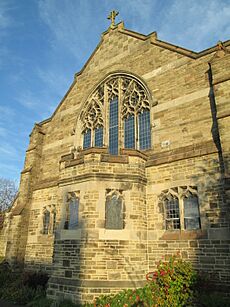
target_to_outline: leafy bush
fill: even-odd
[[[25,304],[29,302],[45,296],[45,283],[40,282],[46,280],[43,278],[39,279],[37,283],[32,282],[35,275],[37,277],[37,273],[26,274],[22,274],[18,272],[13,272],[10,267],[6,262],[5,264],[1,264],[0,269],[0,298],[11,301],[21,304]],[[27,276],[33,276],[31,279]]]
[[[94,306],[102,307],[116,307],[123,306],[121,307],[139,306],[178,307],[185,306],[191,302],[193,298],[193,286],[197,279],[197,274],[193,269],[191,264],[175,256],[172,256],[158,263],[156,272],[149,272],[146,276],[148,283],[142,288],[134,290],[124,290],[113,296],[112,295],[106,296],[101,296],[95,300]]]

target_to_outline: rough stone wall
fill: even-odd
[[[213,48],[199,55],[157,40],[153,35],[148,37],[125,30],[120,26],[103,34],[102,40],[82,71],[77,75],[70,89],[65,96],[52,117],[35,127],[32,133],[21,178],[19,197],[12,211],[12,217],[7,234],[6,257],[10,259],[25,261],[27,268],[44,268],[53,270],[48,292],[50,297],[70,298],[76,301],[88,301],[98,294],[116,292],[122,288],[139,286],[143,283],[146,273],[154,269],[158,260],[165,254],[172,254],[180,250],[184,258],[191,260],[198,269],[216,275],[212,278],[217,284],[229,287],[229,165],[230,161],[229,86],[229,56],[227,48],[219,50]],[[110,156],[106,147],[75,151],[82,143],[81,131],[77,129],[79,120],[79,115],[87,98],[102,80],[116,72],[125,72],[137,77],[145,83],[152,96],[151,104],[152,148],[144,153],[133,150],[122,150],[120,156]],[[197,188],[200,207],[201,229],[190,231],[182,230],[166,231],[164,213],[159,203],[159,195],[165,189],[181,186],[193,186]],[[116,189],[123,196],[124,214],[124,229],[115,230],[105,229],[105,214],[106,192]],[[79,196],[79,224],[77,229],[65,229],[68,195],[73,192],[77,192]],[[43,224],[43,211],[45,207],[56,208],[56,224],[53,233],[42,234]]]

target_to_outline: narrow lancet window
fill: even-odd
[[[109,119],[109,153],[115,155],[119,154],[118,153],[118,112],[118,98],[116,97],[110,102]]]
[[[113,194],[113,192],[109,192],[106,198],[105,215],[105,228],[108,229],[123,229],[123,205],[122,198],[119,191],[115,191]]]
[[[43,234],[47,234],[49,233],[50,217],[50,213],[47,209],[45,212],[44,210],[43,217]]]
[[[142,150],[149,149],[151,146],[151,140],[150,121],[150,111],[148,110],[146,110],[138,114],[139,124],[139,144],[140,150]]]
[[[95,147],[103,147],[103,127],[99,127],[94,130],[95,136]]]
[[[166,228],[167,230],[180,229],[180,217],[179,202],[178,198],[169,195],[164,201],[166,216]]]
[[[198,197],[195,195],[191,195],[189,196],[184,198],[184,219],[185,229],[199,229],[200,227],[200,217],[199,208]]]
[[[125,142],[124,140],[125,146],[125,148],[135,148],[135,119],[134,115],[132,115],[128,117],[124,120],[125,138]]]
[[[91,130],[89,129],[84,132],[83,148],[83,149],[87,149],[87,148],[91,147]]]

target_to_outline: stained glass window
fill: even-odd
[[[83,148],[84,149],[91,147],[91,131],[90,129],[84,132]]]
[[[50,216],[50,212],[47,210],[46,210],[43,215],[43,234],[48,234],[49,232]]]
[[[72,198],[69,203],[69,220],[68,229],[75,229],[78,225],[78,219],[79,203],[79,199],[77,198]]]
[[[199,229],[200,227],[200,221],[199,206],[198,199],[196,195],[192,195],[188,197],[185,197],[184,200],[184,217],[185,229]]]
[[[110,102],[109,119],[109,153],[115,155],[119,154],[118,153],[118,99],[117,97]]]
[[[107,197],[106,201],[105,216],[105,228],[108,229],[123,229],[123,220],[122,203],[122,199],[116,195],[111,196]]]
[[[98,128],[94,130],[95,134],[95,146],[98,147],[102,147],[103,145],[103,127],[98,127]]]
[[[147,149],[151,147],[151,143],[150,124],[150,112],[149,110],[145,110],[144,112],[138,114],[139,128],[139,144],[140,150],[142,150]]]
[[[125,148],[135,148],[135,119],[134,115],[132,115],[130,116],[124,120],[125,138]]]

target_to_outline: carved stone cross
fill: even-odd
[[[120,13],[114,10],[112,11],[111,11],[109,16],[106,18],[111,20],[111,23],[110,28],[114,28],[115,26],[115,20],[116,16]]]

